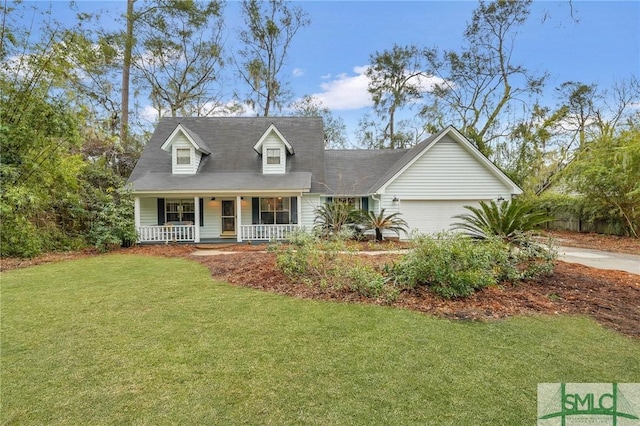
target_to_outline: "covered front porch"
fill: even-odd
[[[215,193],[217,194],[159,194],[137,195],[135,199],[135,223],[139,243],[201,242],[209,240],[250,241],[288,240],[290,234],[301,227],[302,208],[302,194],[281,193],[277,194],[252,194],[234,195]]]
[[[197,225],[148,225],[137,227],[138,235],[138,242],[162,242],[166,243],[173,242],[206,242],[210,240],[220,241],[225,239],[233,241],[233,238],[215,238],[209,239],[196,236],[196,231]],[[263,241],[284,240],[288,239],[289,235],[301,227],[296,224],[294,225],[240,225],[240,232],[236,238],[237,242],[248,241]]]

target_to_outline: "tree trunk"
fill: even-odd
[[[128,134],[128,123],[129,117],[128,113],[129,105],[129,93],[130,71],[133,45],[134,5],[135,0],[127,0],[127,12],[126,17],[127,25],[124,50],[122,77],[121,119],[120,136],[121,143],[125,144]]]
[[[383,241],[383,236],[381,231],[380,228],[377,228],[375,229],[376,241],[380,242]]]

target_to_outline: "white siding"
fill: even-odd
[[[303,195],[301,198],[301,216],[302,216],[299,220],[300,225],[308,231],[312,230],[314,225],[315,215],[314,211],[316,207],[320,205],[323,201],[321,200],[319,195],[311,194],[309,195]]]
[[[245,195],[244,200],[241,200],[241,225],[252,225],[252,197],[246,197]],[[237,232],[239,232],[239,228],[238,226]]]
[[[200,153],[196,153],[195,149],[191,143],[186,138],[183,134],[178,134],[175,138],[172,144],[172,174],[195,174],[200,161]],[[177,149],[189,149],[191,153],[191,160],[189,165],[177,164],[177,155],[176,153]]]
[[[433,146],[390,184],[386,188],[386,194],[392,198],[422,200],[430,199],[435,200],[461,200],[494,199],[501,195],[506,198],[511,194],[511,190],[462,146],[446,135]]]
[[[262,144],[262,154],[263,174],[284,174],[286,170],[286,147],[283,141],[272,131]],[[267,164],[267,149],[280,149],[280,164]]]
[[[211,197],[205,197],[203,202],[204,212],[204,225],[201,229],[200,234],[201,239],[204,238],[218,238],[220,234],[221,221],[220,216],[220,200],[211,200]]]

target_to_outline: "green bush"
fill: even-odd
[[[433,237],[423,236],[417,236],[414,241],[416,247],[393,267],[393,275],[400,285],[411,288],[421,285],[427,285],[437,294],[446,298],[466,297],[472,294],[477,290],[497,283],[492,255],[500,252],[494,245],[494,241],[479,244],[471,239],[462,235],[442,233]]]
[[[476,291],[503,282],[514,283],[553,271],[553,261],[556,252],[549,248],[542,247],[526,234],[514,234],[513,238],[517,238],[517,244],[507,244],[498,237],[488,237],[483,240],[475,240],[462,234],[441,233],[434,236],[419,236],[415,238],[415,248],[392,268],[392,274],[399,285],[409,288],[425,285],[437,294],[446,298],[468,297]]]
[[[87,238],[89,243],[100,250],[105,251],[115,247],[119,247],[125,243],[135,241],[137,238],[134,221],[133,199],[129,191],[122,189],[108,191],[98,202],[91,206],[91,220]]]
[[[347,247],[344,240],[337,237],[337,235],[330,239],[323,239],[316,235],[303,232],[297,232],[290,235],[290,245],[278,248],[279,252],[276,259],[276,266],[288,276],[308,280],[325,280],[335,266],[337,255],[343,251],[347,251]]]
[[[476,240],[463,234],[443,233],[433,236],[415,236],[414,248],[395,265],[386,267],[381,272],[349,255],[345,241],[337,238],[325,239],[309,234],[298,233],[291,236],[290,244],[274,246],[277,253],[276,266],[289,277],[303,281],[309,285],[336,290],[347,290],[364,297],[380,299],[390,302],[396,299],[401,289],[413,288],[424,285],[440,296],[446,298],[457,298],[468,297],[478,290],[501,283],[515,283],[552,272],[556,253],[550,244],[546,247],[535,241],[526,233],[514,234],[512,243],[506,243],[500,237],[489,236],[483,240]]]
[[[355,249],[348,247],[346,243],[350,234],[336,234],[328,239],[314,235],[301,232],[290,235],[290,244],[286,246],[278,245],[273,247],[277,253],[276,262],[276,267],[291,278],[298,279],[309,285],[336,290],[347,290],[362,296],[370,298],[381,298],[388,302],[394,300],[398,296],[399,291],[388,278],[371,266],[363,264],[351,255],[356,253]]]
[[[374,268],[370,266],[362,264],[356,261],[343,264],[337,271],[338,275],[345,279],[350,290],[360,295],[371,298],[378,298],[382,297],[387,301],[395,300],[399,292],[397,288],[393,286],[389,279],[384,276]]]
[[[517,199],[498,203],[492,200],[488,203],[480,200],[479,207],[469,206],[463,206],[470,212],[454,216],[462,221],[453,224],[454,228],[460,230],[477,239],[485,239],[495,235],[507,242],[513,243],[517,242],[515,237],[523,232],[533,231],[540,225],[551,220],[544,210],[533,209],[527,202]]]

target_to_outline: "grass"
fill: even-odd
[[[1,419],[4,424],[327,424],[535,424],[537,386],[541,382],[640,382],[640,342],[602,328],[589,318],[534,316],[491,322],[453,322],[401,309],[300,300],[214,282],[205,267],[185,260],[116,255],[108,255],[6,272],[1,275]]]

